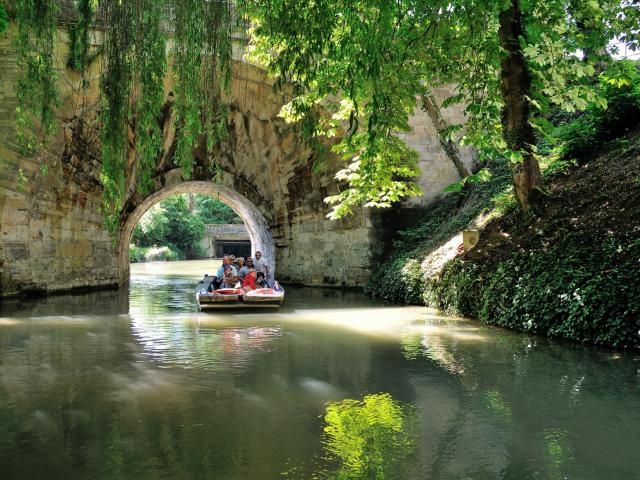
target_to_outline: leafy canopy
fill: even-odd
[[[502,156],[515,163],[522,162],[522,152],[508,150],[500,120],[504,103],[500,89],[500,70],[499,13],[511,2],[490,0],[427,1],[423,0],[320,0],[312,2],[301,0],[246,0],[243,5],[252,22],[250,58],[267,66],[271,73],[293,84],[295,96],[281,113],[289,122],[300,122],[310,137],[333,137],[340,129],[347,133],[333,150],[349,160],[349,166],[338,174],[343,190],[326,201],[334,206],[331,217],[342,217],[358,205],[385,207],[403,197],[420,193],[412,178],[417,174],[416,155],[399,137],[408,130],[408,118],[414,111],[418,94],[455,83],[456,93],[446,100],[444,107],[462,102],[467,121],[464,125],[452,125],[448,135],[461,135],[461,142],[476,146],[480,160]],[[638,2],[555,0],[535,1],[525,0],[520,4],[524,17],[525,36],[520,41],[533,80],[528,100],[532,108],[530,121],[541,134],[551,135],[551,128],[543,118],[552,105],[568,111],[582,110],[592,103],[604,104],[592,87],[597,63],[608,58],[601,53],[616,36],[631,46],[637,45]],[[580,51],[589,53],[586,59],[581,58]]]

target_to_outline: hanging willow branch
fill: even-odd
[[[109,230],[115,234],[119,225],[119,215],[125,199],[126,163],[128,149],[135,146],[136,160],[134,169],[138,192],[144,195],[152,188],[152,176],[162,145],[162,133],[160,129],[160,117],[164,99],[164,82],[167,70],[167,35],[173,33],[173,71],[175,83],[176,147],[174,162],[182,168],[184,177],[189,178],[193,171],[194,151],[202,144],[209,154],[227,132],[227,109],[221,99],[221,89],[230,86],[231,48],[230,4],[223,0],[172,0],[168,6],[156,0],[131,0],[123,2],[105,0],[108,29],[105,47],[105,67],[101,83],[103,98],[102,122],[103,161],[102,182],[105,188],[103,210]],[[135,119],[135,139],[132,146],[128,144],[129,125]],[[173,32],[164,31],[165,26],[172,26]]]
[[[221,102],[221,90],[230,86],[232,53],[231,46],[231,25],[230,4],[224,0],[214,0],[206,2],[199,0],[174,0],[175,23],[174,50],[174,72],[176,84],[176,122],[179,132],[175,157],[175,162],[182,167],[184,176],[188,178],[192,175],[193,161],[193,152],[203,135],[207,153],[211,153],[215,145],[223,139],[227,131],[226,119],[228,114],[226,106]]]
[[[58,103],[57,82],[58,77],[55,67],[54,44],[57,22],[57,0],[21,0],[16,3],[16,19],[18,26],[18,32],[15,41],[15,47],[17,51],[18,76],[16,84],[16,91],[18,102],[16,110],[17,139],[25,154],[32,154],[42,143],[43,145],[54,131],[55,119],[54,111]],[[41,134],[39,141],[33,131],[37,121]]]
[[[176,164],[181,166],[184,174],[187,178],[191,176],[193,163],[193,152],[197,141],[204,129],[201,108],[203,103],[202,86],[204,67],[202,60],[205,43],[205,26],[203,20],[205,13],[205,3],[200,0],[175,0],[174,4],[176,25],[174,39],[175,44],[173,48],[176,102],[175,100],[176,123],[179,127],[179,132],[174,159]]]
[[[100,115],[101,123],[102,161],[101,182],[104,188],[102,211],[107,226],[113,235],[118,231],[121,211],[125,202],[127,173],[133,174],[138,191],[145,196],[151,189],[153,172],[162,146],[161,113],[165,99],[164,88],[168,67],[167,54],[167,37],[173,35],[173,71],[175,83],[176,141],[175,163],[182,167],[184,177],[189,178],[193,172],[194,152],[203,146],[209,156],[227,132],[227,108],[222,99],[222,90],[230,86],[232,57],[231,38],[231,4],[226,0],[83,0],[75,0],[78,22],[70,31],[71,49],[68,66],[84,72],[90,62],[89,46],[90,30],[95,26],[97,10],[106,25],[103,52],[104,62],[100,85],[102,96]],[[56,72],[54,68],[54,37],[57,25],[57,0],[19,0],[16,7],[18,61],[21,73],[17,83],[19,136],[30,150],[37,146],[32,130],[32,119],[39,118],[43,141],[54,131],[54,109],[57,104]],[[133,148],[135,155],[134,165],[126,164]]]
[[[78,20],[76,24],[69,27],[70,52],[67,62],[67,66],[82,73],[91,61],[89,54],[90,46],[90,30],[93,25],[97,6],[98,0],[77,0],[75,3]]]
[[[126,160],[128,147],[128,126],[131,113],[130,100],[133,72],[135,30],[133,2],[114,2],[106,2],[106,17],[110,26],[105,41],[105,52],[106,60],[101,82],[103,101],[101,114],[102,126],[102,164],[101,181],[104,187],[103,200],[103,212],[107,226],[112,233],[116,232],[119,225],[119,214],[125,199]]]
[[[138,190],[143,195],[147,194],[152,187],[151,177],[160,151],[162,147],[162,133],[160,128],[159,117],[164,101],[164,86],[163,81],[166,75],[167,63],[165,34],[162,30],[163,12],[162,2],[155,0],[141,0],[137,5],[136,18],[137,22],[136,39],[136,82],[138,86],[138,94],[137,98],[135,144],[137,157],[136,168],[136,175]]]

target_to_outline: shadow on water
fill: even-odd
[[[108,316],[129,313],[129,289],[125,288],[115,290],[97,291],[82,293],[69,293],[60,295],[11,297],[0,300],[0,317],[12,316],[25,317],[39,317],[55,315],[71,316],[76,315],[104,315]]]

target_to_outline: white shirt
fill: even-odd
[[[253,256],[253,261],[254,267],[257,272],[263,272],[266,274],[268,271],[268,265],[263,256],[259,260],[254,257]]]

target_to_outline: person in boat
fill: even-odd
[[[238,274],[239,277],[241,281],[243,280],[247,272],[247,270],[245,266],[245,261],[243,257],[238,257],[236,260],[236,266]]]
[[[224,276],[224,271],[226,266],[230,266],[232,270],[234,276],[237,276],[237,271],[235,267],[231,264],[231,260],[229,255],[224,255],[222,260],[222,264],[217,271],[216,276],[219,280],[220,279]]]
[[[256,269],[257,275],[257,280],[261,285],[266,286],[266,280],[269,276],[269,268],[267,263],[262,256],[261,251],[256,251],[255,256],[252,260],[254,268]]]
[[[223,255],[222,264],[218,269],[215,276],[215,279],[211,285],[210,290],[212,291],[216,289],[223,288],[222,286],[225,268],[228,265],[232,270],[233,277],[237,277],[237,271],[233,265],[231,265],[230,256],[228,255]]]
[[[254,290],[258,287],[256,281],[257,273],[254,268],[249,269],[242,282],[242,289],[247,292]]]
[[[237,276],[234,272],[232,265],[225,265],[220,288],[234,288],[238,280]]]
[[[239,274],[243,279],[247,274],[249,269],[253,269],[254,267],[252,258],[249,255],[245,260],[245,266],[240,269]]]

